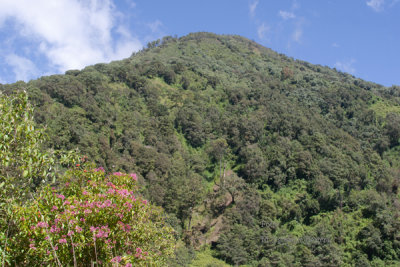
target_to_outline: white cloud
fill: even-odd
[[[128,4],[131,9],[132,7],[132,9],[136,7],[137,4],[133,1],[129,0],[125,0],[127,4]]]
[[[285,11],[280,10],[278,14],[281,17],[285,20],[289,19],[293,19],[297,17],[296,16],[295,14],[291,12]]]
[[[355,74],[356,70],[353,65],[356,61],[356,60],[352,58],[352,59],[344,61],[337,61],[334,65],[334,67],[338,69],[351,74]]]
[[[253,17],[255,16],[255,12],[258,4],[259,2],[259,0],[257,0],[253,1],[253,2],[249,4],[249,8],[250,16]]]
[[[0,5],[0,22],[11,18],[15,23],[18,35],[37,45],[36,49],[47,57],[50,63],[59,71],[64,71],[70,69],[80,69],[91,64],[119,59],[130,56],[132,52],[139,50],[142,46],[139,40],[132,36],[129,31],[121,26],[121,14],[117,12],[111,0],[28,0],[1,0]],[[9,62],[17,63],[15,59]]]
[[[32,61],[24,57],[21,57],[15,54],[12,54],[5,57],[5,59],[6,63],[11,66],[13,72],[14,72],[16,80],[19,81],[19,80],[28,81],[33,75],[37,74],[37,69]]]
[[[332,42],[332,47],[337,48],[341,46],[335,42],[333,44]]]
[[[292,40],[298,43],[302,43],[301,42],[303,35],[303,26],[305,22],[305,20],[304,18],[301,18],[297,19],[295,24],[295,28],[292,34]]]
[[[374,11],[378,12],[383,10],[384,0],[370,0],[366,2],[367,6],[371,7]]]
[[[157,20],[155,21],[147,24],[149,28],[150,28],[153,33],[159,32],[161,28],[163,25],[161,21]]]
[[[300,43],[301,41],[301,40],[303,33],[303,29],[301,27],[297,27],[299,28],[296,28],[292,35],[292,39],[296,42]]]
[[[295,10],[299,8],[300,8],[300,4],[296,1],[298,0],[294,0],[291,7],[291,10]]]
[[[300,44],[303,36],[303,26],[305,21],[304,17],[298,16],[293,12],[301,7],[300,6],[296,0],[292,2],[292,7],[291,5],[290,11],[279,10],[278,15],[280,17],[285,21],[290,20],[292,21],[292,24],[294,28],[289,38],[288,47],[291,47],[293,41]]]
[[[270,27],[264,23],[262,23],[262,24],[258,26],[257,31],[258,37],[261,39],[266,39],[266,34],[270,31]]]

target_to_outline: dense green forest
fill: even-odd
[[[34,119],[48,137],[44,145],[46,149],[68,151],[79,149],[79,153],[109,172],[137,173],[141,195],[167,212],[166,220],[174,230],[178,244],[169,266],[400,266],[400,202],[398,189],[400,182],[400,86],[385,87],[330,68],[292,59],[239,36],[194,33],[180,38],[168,37],[149,43],[147,47],[124,60],[90,66],[82,70],[71,70],[62,75],[52,75],[28,82],[0,85],[1,92],[8,95],[20,90],[26,90],[34,107]]]

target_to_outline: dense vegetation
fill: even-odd
[[[0,174],[0,261],[2,266],[92,266],[96,265],[131,266],[164,266],[171,257],[176,243],[172,228],[168,226],[161,210],[142,198],[137,185],[137,176],[133,172],[129,175],[119,172],[106,174],[104,168],[95,168],[86,162],[86,157],[79,159],[77,152],[49,151],[42,146],[44,140],[43,129],[37,129],[33,117],[32,107],[28,102],[27,95],[23,92],[8,96],[0,94],[0,123],[2,130],[0,137],[0,153],[1,157]],[[59,168],[69,168],[66,173]]]
[[[223,36],[206,33],[196,33],[181,38],[167,37],[149,44],[147,48],[122,61],[90,66],[81,71],[71,70],[64,75],[55,75],[28,82],[1,86],[2,92],[9,93],[21,89],[26,90],[35,106],[35,121],[45,127],[49,139],[45,146],[57,150],[77,149],[108,172],[136,172],[144,197],[168,211],[167,220],[182,241],[169,265],[175,266],[224,266],[225,262],[232,265],[265,266],[397,266],[400,261],[399,183],[400,179],[400,87],[394,86],[387,88],[329,68],[285,57],[240,36]]]

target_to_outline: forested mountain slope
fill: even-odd
[[[48,147],[67,149],[79,148],[82,153],[110,171],[136,172],[147,190],[143,193],[156,204],[163,206],[170,215],[169,221],[187,247],[178,248],[175,265],[195,264],[193,248],[197,250],[210,246],[205,252],[232,265],[274,266],[398,266],[400,262],[399,184],[400,180],[400,87],[384,87],[329,68],[289,58],[242,37],[195,33],[181,38],[165,37],[125,60],[91,66],[84,69],[67,71],[65,75],[53,75],[29,82],[0,86],[3,92],[26,89],[36,107],[35,120],[46,128],[49,138]]]

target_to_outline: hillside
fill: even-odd
[[[147,48],[122,61],[96,65],[31,81],[0,86],[3,92],[26,89],[34,106],[36,122],[44,126],[49,137],[46,147],[69,150],[78,147],[82,154],[109,171],[136,172],[145,189],[142,193],[155,204],[163,207],[171,215],[168,219],[185,245],[178,249],[174,265],[201,264],[194,254],[202,255],[213,267],[224,262],[232,265],[267,266],[398,266],[400,262],[399,184],[400,180],[400,87],[384,87],[329,68],[289,58],[242,37],[207,33],[195,33],[179,38],[167,37],[149,44]]]

